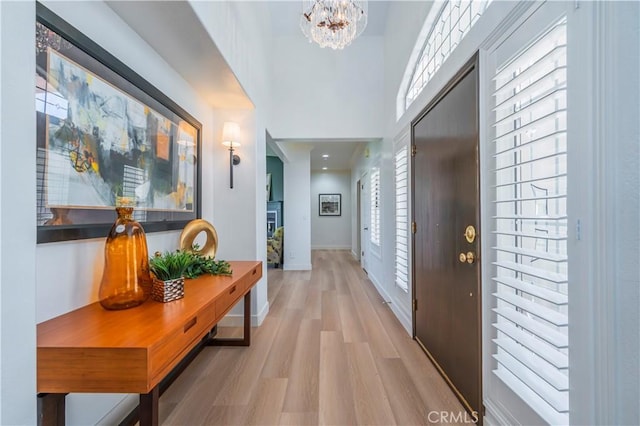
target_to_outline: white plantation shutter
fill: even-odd
[[[400,147],[395,155],[395,183],[396,205],[396,233],[395,256],[395,281],[396,285],[406,292],[408,292],[408,240],[409,236],[408,217],[408,148],[406,145]]]
[[[566,22],[564,18],[507,63],[499,66],[494,79],[495,138],[494,142],[495,212],[493,223],[496,245],[493,249],[496,291],[493,295],[496,316],[493,355],[496,361],[495,374],[550,424],[565,424],[569,423],[568,338],[567,203],[567,139],[566,64],[567,59]]]
[[[380,234],[381,234],[380,212],[381,208],[380,201],[380,167],[374,167],[371,172],[370,178],[371,194],[371,225],[370,236],[371,242],[375,245],[380,246],[381,242]]]

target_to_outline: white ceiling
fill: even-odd
[[[273,36],[293,36],[297,35],[304,37],[299,26],[300,17],[302,12],[302,8],[303,2],[299,0],[279,1],[273,1],[269,0],[268,2],[271,15],[271,23]],[[381,36],[385,34],[387,13],[389,5],[389,1],[368,1],[368,23],[362,36]]]
[[[187,3],[180,1],[118,1],[108,0],[107,5],[144,39],[188,82],[202,94],[209,104],[215,108],[232,108],[245,109],[254,107],[215,44],[193,10]]]
[[[311,171],[322,171],[322,167],[327,167],[327,171],[349,170],[352,168],[351,163],[354,153],[364,142],[344,141],[321,141],[314,143],[314,147],[310,154],[311,158]],[[323,158],[322,154],[328,154],[329,158]]]
[[[108,6],[112,9],[145,40],[188,82],[204,96],[211,106],[218,108],[252,108],[253,106],[228,65],[193,10],[182,1],[153,1],[137,0],[129,1],[107,0]],[[354,152],[367,141],[339,140],[305,140],[314,145],[311,155],[311,169],[320,172],[325,165],[330,170],[350,170]],[[302,9],[302,0],[282,1],[268,1],[272,29],[274,36],[295,36],[304,37],[299,27],[299,19]],[[389,1],[368,1],[368,24],[362,36],[383,36],[386,26],[386,17],[389,5]],[[321,157],[325,153],[330,155],[326,160]],[[178,21],[182,25],[174,25]]]

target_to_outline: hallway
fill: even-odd
[[[358,424],[401,425],[437,424],[441,411],[457,415],[465,411],[419,347],[407,334],[348,251],[320,250],[312,254],[313,272],[284,272],[278,268],[268,270],[270,312],[261,326],[253,329],[251,348],[206,347],[160,399],[160,422],[169,425],[308,425],[319,424],[352,425]],[[236,331],[228,328],[220,333]]]

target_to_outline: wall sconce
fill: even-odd
[[[233,166],[240,164],[240,157],[234,154],[234,149],[242,145],[237,141],[239,133],[239,127],[237,123],[233,122],[225,122],[223,126],[223,140],[222,144],[229,149],[230,182],[230,188],[233,188]]]

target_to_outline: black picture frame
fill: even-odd
[[[329,194],[319,194],[319,204],[318,202],[319,210],[319,216],[333,216],[331,217],[341,216],[341,193],[331,193]]]
[[[133,217],[140,222],[147,233],[182,229],[189,221],[201,217],[201,123],[162,92],[122,62],[40,3],[36,3],[36,48],[37,184],[37,243],[106,237],[116,218],[115,205],[124,198],[137,200]],[[94,89],[113,94],[126,111],[126,125],[121,129],[123,144],[115,146],[119,155],[114,154],[114,145],[106,143],[106,130],[88,120],[93,130],[76,124],[70,112],[79,109],[80,102],[72,103],[59,89],[61,77],[52,84],[48,75],[52,71],[63,77],[67,75],[65,67],[88,77],[81,87],[83,97],[91,83],[99,80]],[[63,184],[51,177],[61,173],[51,165],[61,165],[66,174],[74,175]],[[70,82],[66,91],[80,99]],[[56,116],[52,113],[54,106],[60,110],[60,102],[64,109]],[[50,195],[65,192],[61,185],[67,185],[66,192],[73,195]],[[115,135],[113,123],[109,122],[108,130]],[[95,199],[100,201],[93,204],[82,202]],[[75,74],[69,81],[75,83],[78,79]],[[50,154],[54,148],[64,153]],[[95,197],[92,190],[101,196]]]

